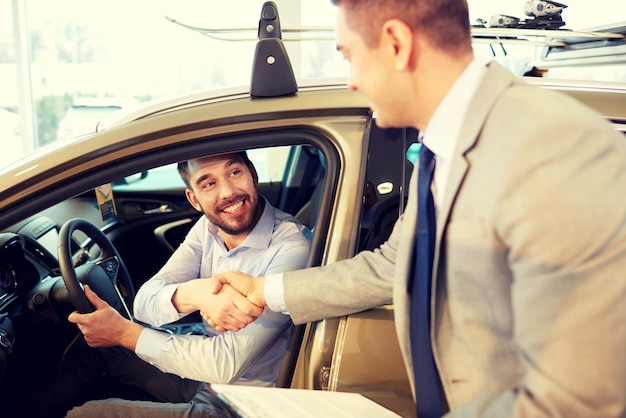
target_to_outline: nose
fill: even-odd
[[[232,196],[235,192],[235,186],[232,181],[231,182],[229,178],[227,178],[219,182],[220,185],[219,190],[219,195],[221,199],[226,199]]]

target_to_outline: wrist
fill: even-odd
[[[267,302],[265,296],[265,278],[260,276],[256,281],[253,292],[253,298],[249,298],[256,304],[261,307],[267,306]]]
[[[127,324],[124,331],[121,335],[120,341],[120,345],[130,350],[135,351],[136,345],[140,335],[144,328],[144,327],[136,323],[127,320]]]
[[[181,283],[174,292],[171,300],[173,305],[178,312],[182,314],[186,313],[190,313],[198,310],[195,303],[193,298],[196,293],[194,290],[194,285],[196,281],[192,280],[187,282]]]

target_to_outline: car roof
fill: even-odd
[[[107,164],[115,158],[122,158],[130,152],[138,152],[149,149],[151,141],[158,141],[158,135],[166,136],[173,130],[184,130],[186,126],[212,127],[225,126],[232,130],[288,118],[321,116],[333,117],[350,114],[355,115],[366,115],[369,111],[369,103],[364,96],[349,89],[345,79],[315,79],[295,86],[279,84],[284,80],[291,81],[281,69],[280,76],[276,76],[268,65],[267,55],[258,54],[258,49],[253,66],[252,85],[218,90],[198,92],[150,102],[118,112],[99,123],[97,132],[69,139],[56,141],[12,165],[0,170],[0,200],[14,200],[27,193],[28,187],[39,181],[54,183],[54,174],[70,168],[76,170],[85,165]],[[532,84],[565,92],[584,102],[612,120],[618,129],[626,131],[626,86],[622,83],[553,80],[542,78],[528,78]],[[559,36],[565,36],[562,31],[544,31],[540,34],[498,29],[479,28],[480,35],[501,43],[504,32],[509,38],[519,40],[529,36],[556,39],[554,32],[559,32]],[[264,33],[259,29],[258,46],[271,46],[272,57],[280,60],[282,53],[287,54],[281,46],[281,33]],[[255,94],[255,81],[259,83],[271,83],[277,96]],[[264,77],[255,77],[256,73],[264,73]]]

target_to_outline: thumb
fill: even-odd
[[[241,272],[239,271],[232,271],[215,275],[214,278],[222,282],[222,284],[228,284],[243,295],[247,297],[251,302],[259,307],[265,306],[266,302],[263,294],[264,290],[263,286],[264,282],[264,278],[257,278]]]
[[[212,278],[211,281],[212,286],[211,293],[214,294],[218,294],[221,290],[223,286],[223,282],[215,278]]]
[[[246,275],[245,275],[239,271],[230,271],[228,272],[220,273],[215,275],[214,278],[215,280],[220,282],[223,284],[228,284],[236,289],[245,296],[249,293],[249,285],[247,281],[242,279],[242,276],[251,277]]]
[[[88,285],[84,285],[84,292],[87,298],[92,304],[96,310],[98,310],[106,308],[109,306],[108,303],[98,297],[98,295],[94,292],[91,289]]]
[[[220,283],[221,284],[230,284],[231,282],[231,280],[229,276],[229,272],[225,272],[223,273],[219,273],[214,275],[213,278],[215,281]]]

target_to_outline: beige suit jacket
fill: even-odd
[[[451,416],[606,417],[624,417],[626,396],[626,139],[591,111],[566,96],[525,84],[497,64],[491,64],[464,120],[443,201],[438,205],[437,240],[433,278],[431,342]],[[412,385],[413,374],[409,333],[409,300],[406,289],[411,269],[416,219],[416,173],[414,169],[406,212],[398,221],[388,242],[378,250],[323,267],[284,274],[285,300],[292,318],[296,324],[350,313],[394,302],[397,333]]]

